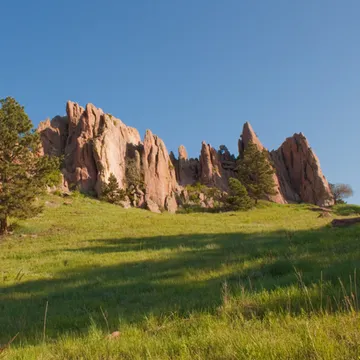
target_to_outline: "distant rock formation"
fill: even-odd
[[[85,109],[77,104],[69,101],[66,108],[67,117],[55,117],[52,121],[48,120],[40,124],[38,129],[43,146],[43,153],[54,155],[62,155],[64,159],[64,167],[62,171],[66,180],[70,186],[76,187],[85,192],[93,192],[100,196],[102,187],[112,172],[116,177],[121,188],[125,188],[129,185],[127,181],[127,164],[139,169],[132,169],[132,172],[136,171],[143,176],[145,191],[143,191],[134,184],[136,206],[147,206],[145,201],[151,202],[152,209],[154,204],[160,209],[166,209],[173,212],[177,209],[174,193],[177,187],[176,176],[166,148],[162,140],[147,130],[143,144],[137,130],[127,126],[121,121],[97,108],[93,104],[88,104]]]
[[[181,144],[178,150],[178,159],[176,159],[173,153],[170,154],[171,160],[175,168],[177,182],[182,186],[195,183],[200,180],[200,163],[198,159],[189,159],[187,153],[186,148]]]
[[[67,116],[63,117],[57,116],[51,120],[49,119],[43,122],[41,122],[38,128],[38,132],[41,134],[41,138],[43,150],[43,153],[50,155],[59,156],[63,154],[65,148],[68,135],[68,120]]]
[[[163,141],[148,129],[142,142],[137,129],[125,125],[122,121],[88,103],[84,108],[70,101],[66,105],[67,116],[59,116],[41,123],[38,128],[42,143],[42,153],[52,155],[63,156],[63,170],[64,180],[70,187],[77,188],[84,192],[92,192],[100,196],[103,183],[106,183],[111,173],[115,175],[121,188],[128,189],[129,199],[127,200],[132,206],[143,207],[155,212],[166,210],[173,213],[186,196],[185,186],[199,182],[210,187],[215,187],[227,192],[229,178],[236,175],[236,159],[223,144],[218,151],[204,141],[202,144],[199,159],[188,158],[187,152],[184,146],[179,147],[177,159],[173,153],[169,154]],[[311,149],[304,135],[297,134],[286,139],[279,149],[271,152],[269,158],[276,171],[274,178],[276,194],[268,199],[278,203],[297,202],[307,202],[322,206],[331,205],[333,200],[329,185],[321,170],[318,159]],[[250,141],[256,144],[259,150],[264,150],[263,146],[249,123],[245,123],[238,145],[240,156]]]
[[[145,200],[149,199],[160,207],[160,210],[165,209],[171,212],[175,212],[177,208],[175,193],[177,189],[177,186],[175,170],[163,141],[149,130],[147,130],[144,138],[143,165],[145,188]]]
[[[303,202],[315,204],[321,206],[331,205],[334,203],[333,196],[328,183],[322,172],[318,158],[312,150],[305,136],[301,132],[286,139],[279,149],[272,153],[272,157],[275,161],[277,171],[279,178],[283,179],[284,185],[282,190],[286,197],[290,201],[295,201],[299,199]],[[293,193],[289,193],[289,189],[293,189]],[[286,183],[286,181],[291,184]]]
[[[276,171],[274,177],[275,189],[277,193],[275,196],[271,196],[270,200],[278,203],[299,202],[303,202],[315,204],[321,206],[333,205],[333,197],[328,183],[321,170],[319,161],[310,146],[305,136],[300,133],[286,139],[279,149],[271,152],[270,157],[272,164]],[[257,145],[259,150],[263,150],[264,147],[253,130],[249,123],[245,123],[241,137],[239,141],[239,151],[240,155],[250,141]]]
[[[234,166],[232,167],[228,164],[232,161],[228,150],[222,151],[221,150],[217,151],[210,145],[203,142],[202,145],[200,159],[200,182],[205,185],[218,188],[224,191],[228,190],[228,181],[231,176],[234,176],[235,160],[233,162]]]

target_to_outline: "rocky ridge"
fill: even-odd
[[[214,187],[227,192],[229,178],[236,175],[236,158],[222,145],[218,151],[203,141],[199,159],[189,159],[185,147],[180,145],[177,159],[173,153],[169,154],[163,141],[148,129],[143,140],[136,129],[125,125],[122,121],[88,103],[85,108],[69,100],[66,107],[67,116],[59,116],[41,123],[38,128],[43,146],[42,153],[63,157],[63,169],[64,181],[71,188],[76,188],[84,192],[100,195],[102,187],[112,172],[116,177],[121,188],[127,188],[132,197],[127,200],[132,206],[143,207],[156,212],[164,210],[175,212],[178,206],[186,197],[185,186],[199,182],[210,187]],[[321,170],[319,161],[304,135],[300,133],[288,138],[278,149],[269,153],[271,161],[276,171],[274,178],[276,194],[268,199],[277,203],[298,202],[307,202],[322,206],[331,205],[333,201],[329,185]],[[249,123],[245,123],[238,145],[240,155],[250,140],[261,150],[265,149]]]

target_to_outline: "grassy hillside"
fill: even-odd
[[[0,355],[7,359],[357,359],[360,354],[360,320],[356,268],[360,269],[360,228],[336,229],[329,226],[330,218],[318,218],[319,213],[304,205],[288,205],[262,204],[261,208],[244,213],[203,214],[156,214],[136,209],[128,210],[87,198],[77,197],[67,200],[54,196],[48,199],[45,213],[34,219],[17,223],[13,235],[0,242],[0,344],[6,344],[11,337],[19,333],[10,348]],[[121,333],[120,337],[110,340],[107,335],[118,329]],[[344,215],[357,213],[341,207],[335,210]],[[44,314],[48,303],[48,309],[44,335]]]

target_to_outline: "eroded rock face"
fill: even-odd
[[[93,152],[98,172],[97,180],[95,188],[97,193],[101,192],[102,185],[106,182],[112,172],[115,175],[121,188],[124,188],[128,185],[126,179],[126,170],[129,159],[134,159],[134,165],[137,169],[140,174],[140,163],[136,162],[140,159],[138,152],[136,149],[141,143],[141,139],[137,130],[127,126],[118,119],[104,113],[102,128],[99,134],[93,139]],[[135,150],[130,155],[131,149]]]
[[[85,109],[77,104],[69,101],[67,104],[67,113],[69,121],[67,142],[65,149],[65,160],[64,158],[65,168],[64,175],[70,184],[76,185],[82,191],[87,192],[94,191],[97,180],[97,169],[93,153],[93,138],[98,135],[102,113],[91,104],[88,104]]]
[[[146,202],[146,209],[150,210],[152,212],[157,213],[161,213],[161,211],[158,204],[153,201],[150,199],[149,198]]]
[[[332,194],[328,183],[322,172],[318,158],[312,150],[305,136],[301,133],[299,134],[295,134],[291,137],[286,139],[285,141],[276,152],[280,159],[279,173],[287,177],[290,181],[291,187],[298,195],[301,201],[322,206],[332,205],[334,203]]]
[[[333,205],[333,197],[328,182],[322,173],[318,159],[312,150],[307,140],[304,135],[300,133],[286,139],[279,149],[270,153],[270,157],[273,165],[276,171],[274,178],[277,194],[269,199],[277,203],[296,202],[303,202],[315,204],[320,206]],[[242,136],[239,142],[239,151],[241,153],[250,141],[256,144],[259,150],[264,150],[263,146],[253,130],[250,124],[245,123]]]
[[[158,136],[152,134],[151,130],[147,130],[145,136],[143,143],[143,148],[142,159],[145,187],[145,201],[147,202],[151,201],[157,204],[161,208],[174,212],[177,208],[175,198],[175,194],[177,187],[175,169],[169,155],[164,143]]]
[[[272,162],[276,170],[276,175],[278,183],[280,187],[279,191],[282,195],[285,201],[291,203],[296,203],[301,201],[299,194],[295,191],[291,184],[291,182],[288,171],[287,171],[281,151],[272,151],[270,154]]]
[[[42,154],[46,154],[56,156],[61,156],[64,152],[67,139],[68,135],[68,118],[66,117],[57,116],[51,120],[48,119],[40,123],[37,131],[39,132],[42,144]]]
[[[121,188],[132,186],[133,204],[140,207],[145,205],[145,200],[149,199],[161,209],[167,209],[172,212],[176,211],[177,206],[175,198],[175,192],[177,185],[174,169],[163,141],[149,131],[145,134],[144,145],[141,141],[140,136],[137,130],[127,126],[119,120],[90,104],[84,108],[75,103],[68,101],[67,106],[67,117],[57,117],[52,120],[41,123],[38,130],[40,134],[43,146],[43,153],[53,155],[64,155],[64,166],[63,173],[66,180],[71,186],[75,186],[85,192],[96,192],[99,196],[103,184],[107,181],[111,173],[115,175]],[[129,182],[127,169],[131,165],[132,181],[134,172],[139,174],[138,183],[134,184]],[[139,183],[144,183],[144,192],[140,187]]]
[[[200,163],[198,159],[188,158],[187,152],[185,146],[181,145],[178,150],[178,159],[175,159],[175,156],[172,154],[171,158],[176,171],[176,176],[178,183],[182,186],[191,185],[199,181],[200,177]]]
[[[94,190],[97,194],[101,193],[102,185],[106,183],[111,173],[115,175],[121,188],[126,186],[125,175],[127,150],[130,145],[137,146],[141,142],[139,134],[136,129],[127,126],[117,119],[97,108],[93,104],[88,104],[85,109],[75,103],[69,101],[67,104],[67,117],[69,120],[67,144],[64,151],[65,155],[65,166],[64,173],[70,183],[79,187],[81,191],[89,192]]]
[[[240,155],[243,152],[247,145],[250,141],[255,144],[260,151],[261,151],[265,148],[264,147],[261,142],[258,138],[255,132],[249,122],[246,122],[243,127],[242,133],[240,138],[238,142],[239,152]]]
[[[235,172],[236,162],[235,157],[231,155],[225,146],[221,146],[218,151],[205,142],[203,142],[199,159],[195,158],[191,158],[189,159],[185,148],[182,144],[179,148],[179,152],[178,159],[176,159],[173,153],[169,154],[176,171],[176,177],[178,184],[182,186],[191,185],[199,182],[210,187],[217,187],[223,190],[228,190],[228,178],[235,176]]]
[[[175,212],[179,204],[186,203],[187,193],[183,186],[192,185],[199,182],[210,187],[216,187],[223,191],[227,191],[229,177],[236,177],[236,160],[223,145],[218,151],[203,141],[199,159],[189,159],[185,147],[180,145],[178,159],[173,154],[169,155],[164,143],[161,139],[147,129],[143,143],[137,130],[127,126],[121,121],[90,104],[84,108],[75,103],[69,101],[66,108],[67,116],[59,116],[41,123],[38,129],[42,143],[42,154],[64,156],[64,184],[77,187],[83,192],[93,192],[100,195],[103,184],[106,183],[111,173],[115,175],[121,188],[126,189],[129,197],[126,203],[134,206],[147,208],[157,212],[164,210]],[[268,199],[280,203],[304,201],[322,206],[332,204],[333,200],[329,185],[322,173],[318,159],[302,134],[296,134],[284,142],[279,149],[270,153],[270,158],[276,171],[274,178],[276,194]],[[250,141],[256,144],[259,150],[264,150],[263,146],[249,123],[245,123],[238,145],[240,155]],[[212,206],[204,202],[208,207]]]
[[[217,151],[210,145],[202,141],[202,145],[200,159],[200,180],[202,184],[212,187],[218,187],[221,189],[225,189],[227,186],[227,179],[223,176],[221,164],[219,155]]]

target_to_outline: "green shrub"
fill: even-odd
[[[249,196],[247,191],[245,187],[239,180],[234,178],[229,178],[229,185],[230,189],[229,194],[225,199],[225,202],[228,208],[235,211],[242,210],[248,210],[253,206],[253,202]]]
[[[360,206],[358,205],[343,204],[339,204],[334,206],[334,211],[337,215],[344,216],[359,215],[360,213]]]
[[[60,170],[58,169],[56,169],[49,173],[46,177],[46,185],[51,187],[52,186],[56,186],[60,185],[62,177],[62,174]]]
[[[209,187],[198,182],[194,184],[185,186],[188,193],[190,202],[191,201],[198,202],[199,200],[199,196],[201,193],[205,195],[206,198],[213,198],[214,200],[218,200],[222,197],[222,192],[217,188],[213,187]]]
[[[144,187],[144,176],[141,170],[138,168],[137,163],[135,158],[129,158],[131,159],[127,159],[126,164],[125,174],[126,178],[127,187],[133,186],[135,187],[139,186],[142,190]]]
[[[254,199],[257,205],[258,200],[265,198],[268,195],[275,195],[276,193],[273,176],[275,172],[270,162],[269,156],[266,150],[259,151],[257,145],[250,141],[243,152],[242,157],[238,162],[237,170],[238,172],[238,177],[241,182],[246,188],[249,195]]]
[[[125,198],[126,194],[124,190],[120,188],[117,180],[114,174],[112,173],[111,173],[108,180],[108,183],[103,186],[102,192],[101,199],[113,204],[120,204]]]

